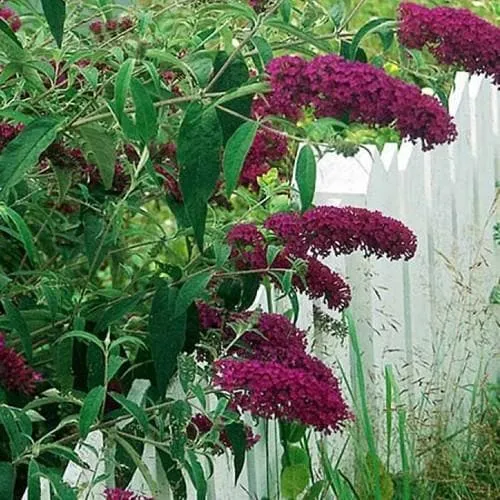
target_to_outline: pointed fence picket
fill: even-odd
[[[491,312],[496,306],[489,306],[489,294],[499,278],[499,250],[493,244],[493,225],[498,219],[498,197],[495,184],[500,178],[500,101],[498,89],[482,77],[458,73],[449,104],[460,134],[454,143],[423,154],[418,144],[386,144],[381,153],[375,148],[362,149],[355,158],[345,158],[331,152],[324,152],[318,161],[315,203],[326,205],[351,205],[379,210],[404,222],[417,234],[419,245],[417,255],[407,263],[363,258],[356,254],[344,257],[328,257],[325,262],[346,276],[353,290],[352,312],[362,353],[370,408],[379,418],[375,430],[379,446],[384,447],[384,370],[390,365],[399,389],[399,401],[423,423],[431,423],[435,412],[446,412],[460,419],[464,416],[471,401],[455,388],[472,384],[484,374],[498,377],[498,321]],[[208,498],[217,500],[271,497],[278,495],[280,452],[276,425],[272,422],[258,429],[263,438],[249,454],[238,485],[234,485],[233,467],[229,456],[218,457],[208,487]],[[348,342],[327,332],[317,320],[319,314],[339,318],[322,304],[300,296],[299,326],[308,332],[314,352],[346,375],[344,382],[355,389],[355,366]],[[106,480],[91,485],[93,479],[107,472],[101,433],[94,432],[74,450],[92,469],[87,471],[72,463],[68,465],[64,478],[69,484],[80,487],[81,498],[101,499]],[[145,447],[142,461],[161,490],[160,500],[172,498],[154,447]],[[139,469],[130,483],[131,489],[151,494]],[[334,454],[342,447],[346,437],[340,435],[327,439]],[[266,310],[266,298],[262,289],[254,305]],[[48,483],[42,478],[42,500],[50,499]],[[289,307],[283,301],[274,303],[276,310],[281,311]],[[190,487],[189,498],[196,498],[194,489]],[[354,458],[348,451],[346,461]]]

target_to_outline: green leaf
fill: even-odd
[[[17,234],[18,239],[22,242],[31,263],[36,264],[38,261],[38,257],[36,253],[35,246],[32,234],[24,219],[14,210],[9,207],[0,204],[0,216],[5,220],[10,221],[14,224]]]
[[[51,32],[59,48],[61,47],[63,38],[65,18],[66,18],[66,5],[64,0],[42,0],[42,6],[45,17],[46,18]]]
[[[73,330],[64,334],[55,341],[58,343],[62,342],[65,340],[72,338],[77,338],[79,339],[95,345],[105,354],[104,344],[94,335],[84,331]]]
[[[273,57],[273,51],[271,45],[266,41],[268,40],[258,36],[256,36],[251,39],[251,41],[258,53],[253,59],[256,65],[260,72],[264,71],[265,67],[268,63]]]
[[[135,107],[136,125],[138,133],[142,140],[146,144],[155,139],[158,133],[158,124],[157,111],[153,104],[152,99],[142,84],[137,79],[133,78],[131,81],[131,89]]]
[[[101,243],[102,238],[105,238],[105,223],[101,216],[89,210],[82,213],[83,235],[85,251],[89,266],[89,274],[93,274],[98,269],[106,254],[108,245],[105,243]]]
[[[145,434],[147,434],[149,426],[148,418],[143,408],[138,405],[132,401],[128,399],[119,393],[111,392],[111,397],[121,405],[141,426]]]
[[[157,452],[159,455],[163,468],[165,472],[175,500],[187,500],[187,488],[185,480],[181,470],[177,463],[170,455],[170,454],[161,449],[157,448]]]
[[[357,53],[361,42],[364,38],[370,34],[374,33],[378,33],[386,31],[395,27],[397,23],[394,19],[381,17],[374,19],[368,22],[359,29],[353,38],[350,45],[350,49],[349,58],[352,60],[356,60]]]
[[[12,30],[7,22],[0,18],[0,48],[8,57],[11,61],[15,61],[17,62],[22,61],[25,57],[25,53],[23,48],[16,35]]]
[[[281,492],[284,497],[294,499],[300,495],[306,488],[309,482],[309,469],[307,465],[303,464],[298,464],[289,466],[283,469],[281,475]]]
[[[9,190],[21,181],[29,170],[36,165],[42,152],[46,150],[55,139],[60,122],[52,118],[40,118],[35,120],[25,127],[23,131],[12,141],[6,146],[0,156],[0,183],[1,195],[4,200]]]
[[[249,151],[255,138],[259,125],[257,122],[246,122],[239,127],[226,144],[223,160],[223,167],[226,186],[226,195],[229,197],[237,186],[241,171]]]
[[[209,282],[212,277],[212,273],[207,271],[198,275],[193,276],[186,281],[182,286],[179,291],[176,301],[175,315],[181,315],[185,313],[193,301],[201,296],[201,295],[206,288]]]
[[[116,144],[114,140],[104,128],[97,124],[90,124],[79,127],[79,131],[87,145],[87,151],[90,160],[96,163],[104,186],[107,190],[112,187],[115,169],[116,155]]]
[[[53,356],[55,371],[55,377],[61,390],[64,392],[70,391],[73,387],[74,380],[73,373],[73,341],[72,340],[62,343],[57,343],[52,346],[53,350]]]
[[[205,108],[200,102],[193,102],[188,107],[181,125],[177,145],[177,159],[180,166],[180,173],[179,177],[180,187],[184,197],[186,210],[194,231],[195,237],[198,245],[201,250],[203,245],[207,211],[207,204],[215,189],[220,172],[220,166],[222,142],[222,133],[217,114],[213,107]]]
[[[43,452],[55,455],[63,459],[76,464],[81,468],[89,470],[89,466],[85,463],[73,449],[61,445],[55,444],[50,444],[50,447],[44,448]]]
[[[196,456],[193,451],[188,451],[188,457],[189,461],[187,465],[187,469],[192,482],[196,490],[197,494],[197,500],[205,500],[207,495],[207,484],[203,469]]]
[[[221,104],[229,100],[225,107],[245,117],[249,117],[252,102],[255,91],[251,88],[249,92],[240,93],[242,89],[249,78],[249,70],[244,58],[238,55],[229,65],[214,84],[213,90],[217,92],[223,92],[226,94],[215,104]],[[218,108],[217,112],[223,133],[224,143],[226,143],[236,130],[245,121],[239,117]],[[228,54],[221,50],[217,55],[214,62],[214,74],[218,74],[221,70],[228,59]],[[251,85],[245,87],[253,87]]]
[[[154,363],[158,390],[162,396],[165,394],[168,383],[175,371],[177,366],[177,357],[185,344],[186,314],[175,316],[177,293],[177,289],[171,288],[165,283],[160,286],[154,295],[149,321],[149,328],[152,358]]]
[[[125,319],[127,315],[136,307],[145,295],[141,292],[130,297],[125,297],[119,300],[108,307],[101,313],[100,313],[96,322],[95,331],[100,332],[104,331],[108,326],[118,321]]]
[[[122,125],[125,104],[135,64],[135,59],[131,58],[126,60],[121,66],[118,72],[116,79],[114,97],[114,109],[118,120]]]
[[[29,363],[32,362],[33,355],[32,348],[32,342],[30,332],[25,320],[19,311],[9,299],[4,299],[2,302],[4,309],[12,329],[16,331],[20,338],[24,353]]]
[[[96,386],[86,396],[80,413],[79,428],[81,437],[85,439],[89,433],[90,429],[97,419],[105,397],[105,388],[102,386]]]
[[[11,454],[11,458],[14,459],[21,455],[28,444],[27,437],[22,434],[11,410],[5,406],[0,406],[0,422],[4,427],[8,437]]]
[[[41,500],[40,470],[39,466],[35,460],[31,459],[29,463],[28,470],[28,500]]]
[[[301,203],[301,209],[304,211],[310,207],[313,201],[316,187],[316,161],[314,153],[312,149],[309,145],[304,145],[301,149],[298,157],[295,175],[299,191]]]
[[[288,24],[290,21],[292,10],[292,5],[290,0],[283,0],[280,6],[280,13],[282,17],[284,22]]]
[[[14,469],[11,463],[5,462],[0,462],[0,490],[2,493],[2,497],[6,500],[13,500],[14,490]]]
[[[237,483],[245,462],[246,446],[247,442],[244,424],[236,422],[226,425],[224,429],[231,444],[231,448],[234,456],[235,480],[235,485]]]
[[[329,10],[329,15],[336,30],[341,26],[345,18],[346,10],[345,0],[338,0]]]
[[[108,365],[107,380],[108,382],[112,379],[114,378],[121,366],[128,360],[118,355],[111,355],[109,356]]]
[[[213,71],[213,58],[209,51],[200,51],[189,55],[184,60],[191,70],[196,77],[197,80],[200,87],[205,87],[208,83]]]

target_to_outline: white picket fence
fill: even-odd
[[[417,256],[409,262],[364,259],[359,255],[327,258],[326,262],[345,275],[353,290],[352,310],[361,347],[372,411],[381,416],[376,436],[383,447],[384,395],[384,367],[391,364],[400,392],[401,402],[424,422],[431,422],[435,412],[452,414],[457,421],[464,418],[470,403],[466,387],[482,379],[498,377],[498,346],[499,306],[489,305],[489,294],[499,278],[499,252],[493,241],[493,224],[500,219],[495,184],[500,178],[500,92],[484,78],[460,73],[456,76],[456,87],[450,99],[450,111],[455,117],[459,132],[457,142],[424,154],[418,145],[406,143],[400,146],[388,143],[380,154],[375,148],[363,150],[353,159],[326,152],[319,160],[315,203],[325,205],[351,205],[376,209],[403,221],[417,233],[419,245]],[[238,485],[234,487],[231,456],[217,458],[215,472],[209,482],[209,498],[220,500],[277,497],[280,456],[275,424],[260,432],[267,436],[250,452]],[[352,384],[354,375],[353,355],[348,343],[323,331],[313,331],[314,309],[332,315],[323,305],[301,297],[300,327],[307,329],[316,354],[333,365],[341,364]],[[94,431],[75,450],[92,468],[88,472],[73,464],[68,465],[65,476],[69,484],[81,487],[81,499],[102,499],[105,481],[89,486],[95,478],[106,472],[102,434]],[[172,498],[154,449],[146,444],[143,459],[162,492],[155,500]],[[138,470],[129,486],[132,490],[150,494],[141,474]],[[135,400],[139,402],[146,388],[143,381],[137,381],[133,391]],[[48,484],[42,479],[43,500],[50,498]],[[340,449],[345,436],[335,436],[334,448]],[[264,297],[261,293],[256,303],[266,310]],[[278,310],[288,307],[281,303],[275,305]],[[189,498],[197,498],[191,486]]]

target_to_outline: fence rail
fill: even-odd
[[[489,305],[489,296],[499,277],[499,251],[493,240],[493,224],[499,219],[496,183],[500,178],[500,92],[484,78],[459,72],[449,105],[458,125],[459,137],[453,144],[423,153],[419,146],[387,144],[380,153],[374,148],[363,150],[354,158],[346,158],[327,151],[319,160],[315,204],[351,205],[375,209],[401,220],[414,230],[418,237],[419,249],[414,259],[407,263],[362,258],[358,255],[325,258],[328,264],[344,273],[353,289],[352,309],[362,352],[372,411],[382,415],[384,407],[383,383],[385,366],[391,365],[403,404],[418,410],[422,419],[432,419],[435,411],[452,413],[459,422],[471,401],[450,389],[474,383],[479,377],[498,377],[498,305]],[[233,474],[229,456],[217,458],[215,472],[209,483],[209,499],[232,500],[276,495],[279,462],[276,427],[271,423],[260,431],[266,437],[250,453],[238,486],[232,486]],[[308,331],[316,354],[328,362],[341,365],[349,380],[354,374],[353,354],[347,343],[319,329],[314,330],[314,319],[319,311],[332,315],[323,305],[301,296],[300,326]],[[105,483],[93,484],[93,479],[106,472],[101,432],[93,432],[75,451],[92,467],[90,472],[70,463],[64,477],[69,484],[81,487],[81,499],[101,499]],[[152,447],[145,446],[143,461],[163,491],[155,500],[171,499],[164,473]],[[130,489],[150,493],[139,470],[131,481]],[[147,388],[143,381],[137,381],[133,391],[138,403]],[[382,417],[376,433],[380,443],[384,443]],[[50,498],[48,484],[42,479],[43,500]],[[266,310],[264,297],[260,296],[256,303]],[[335,436],[336,444],[341,444],[343,436]],[[287,304],[279,303],[277,309],[287,308]],[[197,498],[192,489],[189,498]]]

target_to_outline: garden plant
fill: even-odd
[[[426,151],[453,141],[459,133],[445,105],[457,69],[484,74],[500,85],[500,29],[468,10],[403,3],[390,17],[373,17],[359,24],[364,2],[297,0],[145,0],[114,2],[110,0],[0,0],[0,391],[0,491],[3,498],[41,498],[40,477],[47,478],[54,498],[75,499],[81,496],[61,478],[69,461],[87,467],[73,449],[93,431],[102,431],[107,455],[105,480],[107,499],[142,499],[159,495],[158,485],[140,459],[146,443],[155,447],[175,499],[186,498],[189,480],[200,500],[205,496],[213,458],[227,452],[232,458],[237,482],[248,452],[260,439],[257,422],[278,420],[283,451],[281,487],[283,498],[321,498],[329,488],[340,488],[344,480],[322,454],[326,476],[316,483],[303,459],[309,433],[324,437],[346,430],[358,418],[332,366],[311,354],[305,332],[296,327],[299,293],[323,302],[331,309],[343,313],[348,325],[351,293],[347,280],[322,262],[323,257],[361,252],[367,257],[411,260],[418,247],[412,229],[382,213],[354,207],[314,206],[317,152],[332,149],[349,157],[367,143],[410,140]],[[148,484],[148,491],[125,490],[137,467]],[[268,313],[251,307],[260,288],[268,294]],[[273,297],[285,297],[292,306],[283,314],[273,313]],[[130,397],[138,381],[147,381],[147,391],[137,399]],[[370,498],[388,498],[379,487]],[[372,471],[380,466],[372,456]]]

